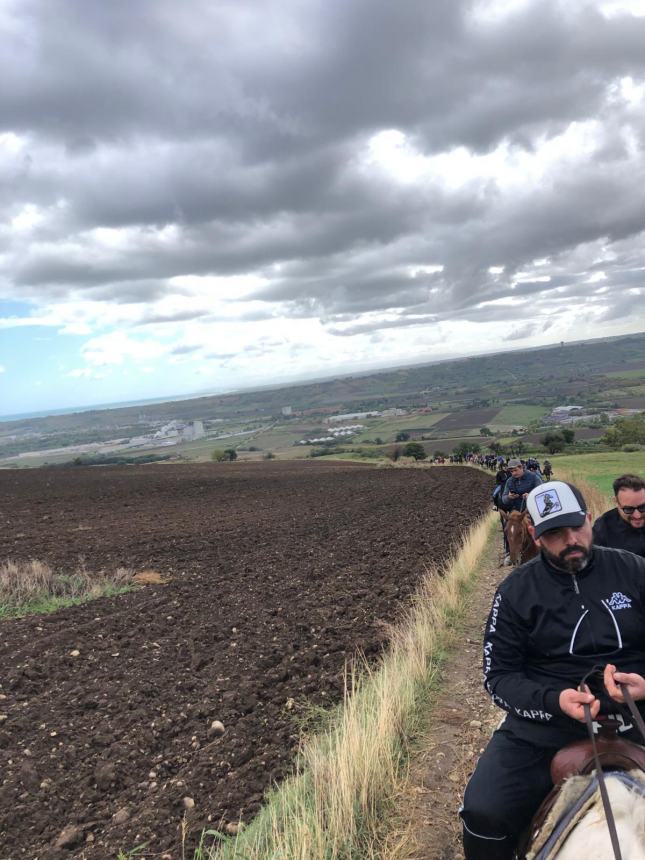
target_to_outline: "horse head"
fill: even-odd
[[[514,510],[509,513],[501,513],[505,523],[504,528],[509,548],[510,561],[514,565],[519,564],[533,557],[537,554],[537,550],[528,530],[529,515],[527,511],[518,511]]]

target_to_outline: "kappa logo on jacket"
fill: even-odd
[[[621,592],[613,592],[611,598],[605,601],[606,604],[611,610],[615,610],[631,608],[632,604],[631,598],[625,595]]]

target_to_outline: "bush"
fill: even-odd
[[[640,414],[618,419],[613,426],[608,429],[601,441],[613,448],[619,448],[627,444],[634,444],[641,445],[645,444],[645,413]]]
[[[232,448],[226,449],[214,449],[211,455],[211,460],[215,462],[228,462],[233,461],[237,459],[237,454],[236,450]]]
[[[275,455],[272,451],[268,451],[264,454],[263,459],[266,460],[270,460],[275,459]]]
[[[313,458],[337,454],[339,453],[343,453],[347,450],[342,447],[322,447],[320,448],[312,448],[309,456]]]
[[[408,442],[403,449],[403,457],[411,457],[418,461],[421,460],[426,459],[427,455],[423,445],[417,442]]]
[[[547,450],[549,454],[554,454],[563,451],[567,444],[563,435],[558,432],[549,432],[541,439],[541,443]]]
[[[465,456],[469,453],[480,453],[480,445],[475,442],[471,443],[467,442],[463,442],[458,445],[454,447],[452,453],[457,456]]]
[[[640,451],[645,450],[645,445],[636,444],[636,443],[629,444],[623,445],[621,450],[624,452],[636,452]]]
[[[401,431],[396,434],[395,441],[397,442],[401,442],[408,441],[410,438],[410,434],[404,431]]]

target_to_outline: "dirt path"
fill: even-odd
[[[467,780],[488,737],[502,717],[502,712],[491,704],[482,687],[481,664],[482,633],[496,586],[510,569],[500,567],[500,537],[496,530],[493,540],[489,541],[483,563],[484,571],[471,595],[468,613],[462,628],[455,634],[454,644],[444,668],[441,689],[430,712],[425,735],[412,759],[409,783],[402,798],[401,811],[405,823],[409,825],[411,846],[405,856],[411,860],[456,860],[463,857],[460,840],[461,830],[457,813]]]

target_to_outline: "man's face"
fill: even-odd
[[[592,542],[592,534],[591,515],[587,514],[584,524],[578,528],[566,527],[545,531],[539,538],[534,538],[536,544],[542,551],[547,559],[555,568],[571,573],[578,572],[586,566],[590,558]],[[534,530],[531,525],[529,529],[534,537]]]
[[[638,505],[645,505],[645,489],[636,491],[624,488],[619,490],[616,498],[617,504],[617,509],[622,519],[634,528],[643,528],[645,525],[645,513],[638,512]],[[628,508],[628,512],[624,510],[624,506]]]
[[[517,478],[521,477],[524,472],[524,467],[520,465],[521,466],[514,467],[510,469],[511,476]]]

